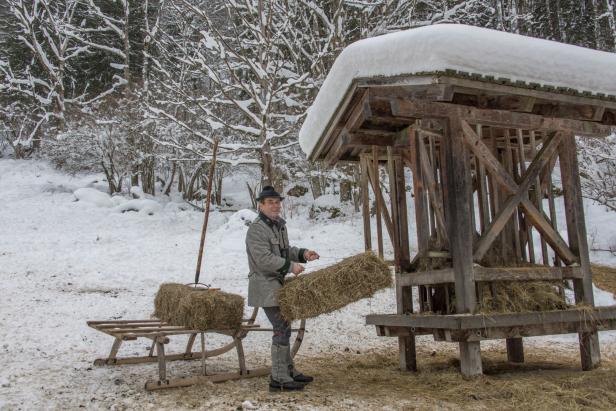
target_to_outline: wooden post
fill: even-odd
[[[191,333],[188,339],[185,351],[185,355],[188,356],[192,355],[192,351],[195,339],[196,339],[197,334],[195,333],[192,334]]]
[[[569,246],[573,252],[578,256],[582,274],[582,279],[574,279],[574,290],[576,303],[583,303],[590,306],[594,306],[594,301],[590,263],[585,224],[575,139],[574,134],[569,134],[562,140],[559,153],[565,208]],[[580,333],[579,338],[581,361],[583,370],[595,369],[600,363],[600,350],[597,331],[590,333]]]
[[[409,127],[408,136],[411,150],[409,155],[412,174],[414,198],[418,256],[420,260],[426,257],[427,252],[430,239],[429,227],[430,223],[428,215],[426,193],[426,188],[424,184],[423,170],[421,166],[421,158],[422,152],[418,144],[424,144],[420,140],[422,136],[413,129]],[[429,291],[425,286],[419,286],[418,290],[420,301],[420,311],[426,311],[427,307],[431,307]]]
[[[157,355],[158,360],[159,376],[159,383],[167,383],[166,366],[166,361],[164,343],[163,341],[160,341],[159,337],[156,337]]]
[[[106,362],[107,364],[111,364],[115,363],[117,354],[121,345],[122,345],[122,339],[116,337],[113,344],[108,358]]]
[[[470,209],[471,200],[469,187],[471,183],[469,158],[464,141],[461,119],[453,115],[449,120],[449,126],[442,143],[445,155],[444,196],[447,217],[447,228],[455,281],[456,303],[456,310],[458,314],[474,312],[476,305],[476,298],[475,283],[473,277],[473,235],[474,227],[471,226]],[[482,368],[479,342],[459,342],[461,371],[466,377],[482,375]]]
[[[418,144],[423,144],[419,139],[414,129],[409,129],[409,135],[411,150],[411,162],[413,182],[415,213],[417,235],[418,255],[423,258],[428,250],[429,238],[429,233],[427,229],[429,225],[427,210],[426,193],[423,176],[423,172],[420,159],[421,151]]]
[[[383,258],[384,253],[383,248],[382,221],[382,208],[381,199],[379,195],[375,195],[376,209],[376,222],[377,238],[378,254],[380,258]],[[378,148],[377,146],[372,146],[372,168],[375,181],[376,179],[376,184],[380,184],[379,171]]]
[[[516,338],[507,338],[506,341],[507,357],[509,362],[520,363],[524,363],[524,356],[523,339],[518,337]]]
[[[535,196],[534,200],[536,206],[540,212],[543,212],[543,191],[541,183],[541,178],[537,177],[535,185]],[[549,265],[549,259],[547,245],[546,241],[541,233],[540,233],[542,256],[542,260],[544,265]],[[535,158],[536,152],[536,144],[535,131],[530,130],[530,151],[531,157]]]
[[[528,245],[528,261],[532,264],[536,263],[535,262],[534,244],[532,230],[532,225],[520,214],[520,226],[523,223],[526,235],[526,241]],[[523,134],[522,130],[518,129],[517,131],[518,143],[518,156],[521,176],[526,172],[526,160],[524,150]]]
[[[526,258],[522,244],[521,234],[522,224],[521,214],[517,206],[515,211],[512,216],[509,225],[514,234],[513,240],[515,244],[515,258],[510,257],[504,261],[508,265],[517,265],[518,262]],[[524,351],[522,338],[506,338],[506,348],[508,361],[516,363],[524,363]],[[511,175],[515,178],[516,163],[514,160],[511,143],[511,138],[509,130],[505,130],[506,145],[506,159],[507,169]],[[519,176],[523,175],[526,170],[525,163],[522,159],[524,158],[522,136],[522,130],[518,129],[517,134],[518,145],[519,151],[518,156],[518,160],[520,167],[520,171]],[[518,183],[521,183],[521,179],[518,177]],[[525,192],[524,196],[529,196]],[[528,232],[525,226],[525,232]]]
[[[239,371],[240,375],[244,375],[248,372],[247,371],[244,351],[241,338],[235,337],[234,339],[235,341],[236,349],[238,357],[239,367]]]
[[[412,298],[412,288],[408,286],[401,286],[398,275],[409,270],[410,263],[410,255],[408,231],[406,196],[405,189],[404,169],[402,159],[393,157],[393,151],[391,147],[387,147],[387,160],[390,185],[390,194],[394,239],[394,249],[396,261],[396,292],[397,314],[413,313]],[[416,348],[415,335],[411,334],[408,336],[398,337],[400,370],[405,371],[417,371],[416,356]]]
[[[201,357],[202,375],[207,375],[206,359],[205,340],[205,333],[201,331],[200,335],[201,353]],[[190,336],[192,337],[197,335],[195,334],[194,334]]]
[[[404,272],[408,272],[410,265],[410,248],[408,222],[407,211],[408,211],[406,199],[406,183],[404,171],[404,164],[402,159],[398,156],[394,161],[395,174],[397,187],[396,189],[399,217],[398,215],[400,255],[400,261],[401,267]]]
[[[521,258],[520,235],[516,222],[517,218],[517,212],[514,212],[509,219],[504,230],[507,234],[506,236],[507,242],[510,247],[510,253],[507,255],[506,262],[512,261],[519,262]],[[504,129],[505,145],[504,160],[503,162],[505,169],[512,178],[514,177],[514,164],[512,151],[510,129]],[[503,192],[502,198],[503,202],[501,206],[506,203],[507,193]]]
[[[547,190],[548,203],[550,216],[550,223],[554,230],[558,230],[558,222],[556,212],[554,196],[552,188],[552,175],[551,171],[548,175],[545,189]],[[554,266],[561,266],[561,259],[555,249],[554,262]]]
[[[398,223],[399,221],[399,204],[397,200],[398,196],[397,192],[398,186],[396,183],[395,167],[394,163],[392,147],[387,146],[387,166],[390,188],[391,217],[393,224],[393,240],[392,242],[394,250],[394,256],[396,271],[399,272],[401,267],[400,248],[400,227]]]
[[[478,199],[480,210],[479,216],[480,218],[480,233],[483,234],[487,225],[488,225],[490,221],[487,190],[486,187],[486,176],[485,169],[479,158],[475,157],[475,162],[478,193]],[[483,135],[481,125],[476,125],[477,134],[481,140]]]
[[[368,180],[368,171],[367,160],[363,155],[360,159],[360,168],[361,180],[360,184],[362,195],[362,211],[364,234],[364,238],[365,250],[367,251],[372,249],[371,239],[370,216],[370,212]]]

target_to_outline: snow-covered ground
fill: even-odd
[[[178,200],[163,198],[132,200],[104,195],[105,186],[98,176],[66,176],[40,161],[20,161],[1,159],[0,164],[0,285],[2,290],[0,308],[0,409],[107,408],[111,406],[122,408],[175,408],[170,394],[151,394],[144,391],[142,383],[156,374],[155,365],[108,368],[94,368],[91,361],[107,354],[112,338],[86,327],[86,321],[100,319],[142,319],[151,316],[154,295],[160,283],[169,281],[188,283],[193,281],[203,214],[195,211]],[[364,315],[372,313],[390,313],[395,311],[393,290],[387,289],[368,299],[351,305],[338,312],[308,321],[308,332],[301,350],[303,357],[343,350],[364,350],[396,347],[396,340],[376,336],[374,328],[364,326]],[[246,296],[248,271],[244,246],[244,238],[251,212],[231,213],[214,211],[210,218],[201,281]],[[314,269],[363,250],[361,217],[347,211],[347,216],[334,220],[308,220],[306,207],[301,200],[289,199],[287,212],[290,243],[319,250],[322,260],[308,264],[308,269]],[[588,230],[597,248],[606,248],[616,230],[616,219],[597,205],[586,203]],[[269,351],[269,333],[254,333],[245,340],[249,361],[266,361]],[[244,180],[237,177],[226,183],[227,191],[241,209],[247,205]],[[527,344],[558,344],[575,347],[578,339],[572,336],[532,338]],[[124,347],[123,355],[146,354],[146,343],[134,342]],[[616,344],[616,333],[601,333],[603,348],[611,352]],[[607,253],[593,253],[593,261],[616,265],[616,258]],[[596,290],[597,301],[603,305],[615,303],[611,294]],[[213,346],[221,344],[225,337],[210,336],[207,343]],[[421,344],[435,344],[423,338]]]

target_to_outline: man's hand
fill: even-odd
[[[303,265],[297,263],[293,263],[291,267],[291,272],[295,275],[297,275],[304,271],[304,266],[301,266]]]
[[[320,258],[319,254],[316,252],[311,250],[307,250],[305,251],[304,252],[304,259],[307,261],[312,261]]]

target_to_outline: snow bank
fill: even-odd
[[[193,208],[188,204],[184,202],[173,201],[169,201],[165,206],[165,211],[169,213],[173,213],[192,210]]]
[[[161,205],[157,202],[153,200],[147,199],[136,199],[124,202],[114,208],[114,211],[124,213],[129,211],[133,211],[137,212],[144,213],[151,215],[158,212],[162,210]]]
[[[616,305],[616,301],[613,294],[609,292],[603,290],[593,285],[593,293],[595,301],[595,306],[609,306]]]
[[[255,211],[248,209],[243,209],[236,212],[230,216],[228,220],[218,231],[235,231],[239,230],[245,233],[247,231],[247,227],[256,219],[258,215]]]
[[[244,209],[236,212],[230,216],[226,222],[213,232],[211,238],[208,242],[216,244],[216,248],[220,250],[216,259],[222,263],[216,270],[219,278],[235,278],[238,276],[230,273],[228,267],[224,267],[226,262],[227,266],[231,261],[245,263],[245,238],[250,224],[256,219],[257,215],[254,211],[248,209]],[[246,276],[247,272],[241,274]]]
[[[53,194],[58,193],[70,193],[68,194],[74,193],[77,189],[76,185],[68,184],[56,184],[49,182],[41,187],[41,191],[47,193]]]
[[[336,60],[308,113],[299,135],[300,146],[307,155],[311,154],[318,140],[323,133],[331,117],[354,80],[369,77],[388,77],[446,70],[450,69],[517,81],[560,87],[568,87],[580,91],[610,95],[616,94],[616,54],[598,51],[571,45],[466,25],[443,24],[412,29],[355,42],[346,48]]]
[[[320,196],[315,200],[314,201],[314,205],[316,206],[327,207],[331,207],[335,206],[339,207],[341,206],[339,196],[337,196],[333,194],[327,194]]]
[[[90,203],[98,207],[110,208],[114,206],[110,196],[108,194],[92,188],[81,188],[74,191],[74,193],[76,200],[79,201]]]

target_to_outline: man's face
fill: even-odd
[[[280,216],[282,206],[280,198],[265,198],[260,204],[260,210],[269,218],[273,220],[277,220]]]

